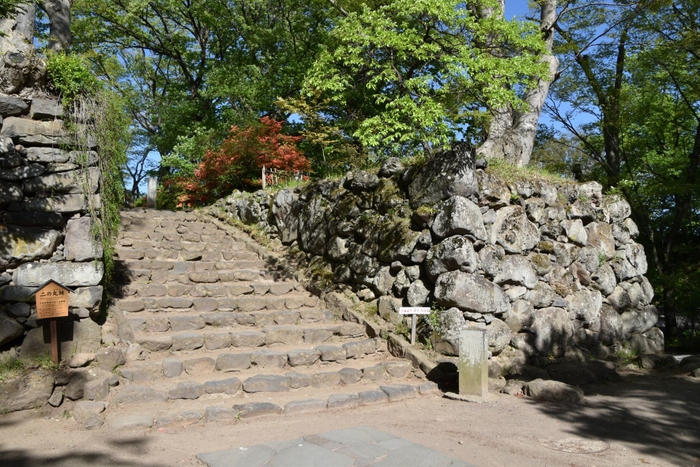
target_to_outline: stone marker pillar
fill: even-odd
[[[147,208],[155,209],[156,207],[157,177],[149,177],[147,184]]]
[[[488,374],[487,345],[486,328],[469,327],[461,330],[460,334],[459,357],[458,371],[459,375],[459,394],[485,397],[488,392]]]

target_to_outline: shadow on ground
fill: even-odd
[[[533,402],[541,412],[566,423],[571,427],[571,434],[588,439],[600,439],[611,443],[620,442],[633,445],[640,452],[666,459],[673,464],[700,466],[700,380],[670,376],[624,376],[621,382],[586,388],[587,401],[579,405],[565,405]]]
[[[109,448],[104,451],[70,452],[70,447],[66,446],[63,451],[54,455],[46,455],[45,451],[40,455],[34,453],[30,450],[20,450],[6,449],[0,443],[0,465],[5,467],[89,467],[97,465],[111,467],[170,467],[164,464],[155,464],[136,461],[132,457],[128,458],[124,456],[137,456],[146,452],[148,441],[142,438],[133,438],[124,440],[116,440],[108,443]],[[36,443],[40,444],[41,440],[39,435]]]

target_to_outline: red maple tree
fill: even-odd
[[[261,186],[261,170],[263,166],[285,173],[309,172],[311,168],[310,162],[296,146],[303,137],[285,135],[281,133],[283,122],[263,116],[258,124],[247,127],[232,126],[227,137],[218,149],[207,151],[192,179],[185,179],[180,182],[185,194],[178,199],[180,206],[205,205],[228,195],[235,189],[250,190]]]

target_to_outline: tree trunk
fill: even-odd
[[[551,84],[554,80],[559,63],[558,59],[551,54],[553,43],[554,24],[556,20],[557,0],[546,0],[541,2],[541,14],[540,27],[549,53],[542,58],[549,66],[549,76],[538,80],[537,85],[527,92],[524,99],[530,109],[526,112],[517,112],[511,108],[500,109],[494,110],[486,141],[476,149],[478,157],[503,159],[511,162],[519,166],[524,166],[529,162],[532,152],[539,118]]]
[[[33,48],[32,43],[34,35],[35,6],[33,2],[20,5],[20,12],[13,18],[6,18],[0,19],[0,31],[4,36],[0,42],[0,53],[4,55],[9,52],[29,53]]]
[[[50,28],[49,43],[48,45],[49,49],[55,52],[67,52],[72,42],[71,23],[71,12],[72,0],[44,0],[38,2],[39,7],[49,16]]]
[[[20,5],[20,12],[13,18],[5,18],[0,21],[0,31],[4,36],[0,41],[0,92],[6,94],[19,94],[26,86],[34,84],[37,64],[33,57],[33,46],[35,11],[35,6],[33,2]]]

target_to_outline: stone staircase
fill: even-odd
[[[184,424],[240,419],[275,413],[297,413],[396,401],[437,390],[408,361],[391,357],[382,338],[368,338],[363,325],[343,321],[292,278],[286,277],[263,250],[243,233],[201,213],[132,210],[122,212],[122,230],[115,254],[120,285],[114,307],[124,316],[130,342],[126,364],[119,368],[121,382],[110,390],[110,403],[104,415],[114,427]]]

